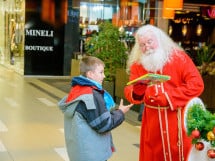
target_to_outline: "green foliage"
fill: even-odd
[[[200,131],[201,137],[200,139],[202,139],[211,143],[212,146],[215,146],[215,142],[208,139],[207,135],[209,131],[212,131],[215,126],[215,115],[211,113],[207,110],[203,108],[201,104],[194,104],[188,111],[187,117],[186,119],[187,129],[187,133],[189,137],[194,129],[198,129]],[[198,140],[199,139],[193,139],[192,142],[193,143],[195,144]]]
[[[201,75],[215,75],[215,49],[213,45],[207,45],[209,46],[204,46],[197,51],[197,67]]]
[[[104,61],[105,65],[105,70],[106,80],[112,81],[115,77],[116,69],[119,68],[125,67],[125,65],[127,58],[127,48],[126,48],[124,43],[120,41],[120,33],[117,27],[113,26],[112,23],[108,22],[104,22],[99,25],[99,31],[98,35],[93,35],[88,42],[87,41],[85,46],[86,50],[86,53],[89,55],[95,56],[99,58]]]
[[[197,51],[197,62],[200,66],[201,65],[205,63],[210,63],[213,59],[215,55],[215,49],[211,46],[213,45],[207,45],[209,46],[204,46]]]

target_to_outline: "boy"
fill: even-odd
[[[118,109],[110,111],[115,105],[113,100],[109,93],[102,89],[102,84],[104,77],[105,79],[104,70],[104,62],[99,59],[91,56],[83,57],[80,63],[80,69],[81,75],[73,78],[71,83],[72,87],[70,92],[68,96],[64,97],[59,103],[59,108],[63,111],[64,115],[64,120],[65,138],[67,149],[68,155],[71,161],[104,161],[108,159],[112,154],[114,148],[110,131],[114,128],[120,125],[124,120],[124,115],[132,106],[132,104],[127,105],[123,105],[123,101],[121,98],[120,104]]]

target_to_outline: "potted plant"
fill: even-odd
[[[215,79],[215,47],[212,45],[207,45],[209,46],[204,46],[200,48],[197,52],[197,68],[198,68],[200,73],[202,76],[204,83],[204,90],[201,96],[200,96],[207,106],[211,108],[208,110],[215,112],[215,101],[214,97]]]
[[[112,83],[115,79],[116,69],[125,67],[126,62],[127,58],[127,48],[123,41],[120,40],[120,37],[122,37],[122,32],[118,31],[120,30],[110,22],[109,21],[105,21],[99,25],[99,30],[98,34],[94,34],[85,44],[86,54],[98,57],[99,58],[104,61],[105,65],[105,73],[106,77],[105,80],[108,81],[112,81]]]
[[[198,65],[197,67],[202,75],[204,76],[205,75],[215,75],[215,48],[211,45],[207,45],[209,46],[204,46],[197,50],[197,61]]]
[[[116,74],[117,69],[121,68],[125,68],[128,54],[127,53],[128,50],[126,46],[124,41],[121,41],[121,39],[124,35],[122,34],[125,34],[110,22],[109,21],[105,21],[99,24],[99,31],[97,34],[93,34],[89,40],[85,43],[85,50],[87,55],[90,55],[95,56],[99,58],[104,61],[105,65],[105,75],[106,77],[103,85],[106,90],[115,98],[115,89],[117,88],[115,84]]]

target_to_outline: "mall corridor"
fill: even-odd
[[[17,73],[10,69],[0,65],[0,161],[69,161],[66,152],[64,139],[63,120],[63,115],[58,108],[57,103],[61,98],[67,94],[66,92],[69,88],[69,77],[63,77],[58,78],[54,77],[36,77],[24,76]],[[113,138],[117,151],[108,161],[138,161],[139,141],[140,123],[136,122],[137,118],[137,112],[130,111],[126,115],[126,121],[119,127],[113,130]],[[62,85],[64,85],[64,90],[62,86]]]

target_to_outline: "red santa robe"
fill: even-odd
[[[134,100],[133,95],[133,85],[126,86],[124,90],[125,96],[129,102],[137,104],[144,102],[145,106],[144,112],[142,118],[142,124],[141,129],[140,142],[139,161],[187,161],[190,150],[192,145],[191,140],[186,134],[184,123],[184,115],[185,107],[189,100],[200,95],[204,88],[204,84],[202,79],[196,67],[188,55],[182,51],[178,51],[177,54],[172,55],[171,61],[167,62],[163,68],[161,73],[157,73],[160,74],[169,75],[171,79],[163,83],[147,87],[145,94],[142,100]],[[153,95],[153,91],[156,93],[164,93],[165,97],[169,104],[165,107],[157,107],[150,103],[150,95]],[[148,73],[141,64],[135,63],[130,67],[130,75],[129,80],[133,80],[147,73]]]

